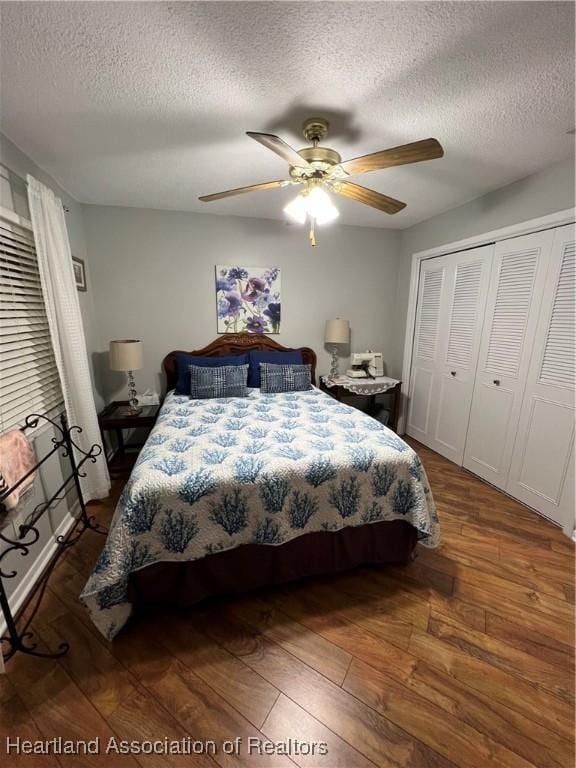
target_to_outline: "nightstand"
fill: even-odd
[[[368,413],[373,414],[376,410],[376,396],[381,395],[388,395],[392,397],[388,427],[396,432],[398,421],[401,386],[401,381],[392,379],[388,377],[379,377],[375,379],[363,378],[356,378],[340,375],[334,379],[323,375],[320,380],[320,389],[340,401],[351,398],[369,398],[369,404]]]
[[[121,459],[126,455],[126,448],[123,435],[123,430],[147,429],[149,431],[154,427],[161,405],[142,406],[140,414],[132,415],[123,415],[119,409],[128,405],[128,401],[114,401],[107,406],[98,416],[99,427],[102,434],[102,441],[104,446],[104,431],[115,431],[117,440],[117,448],[111,460],[118,457]],[[130,446],[139,448],[143,446],[140,445],[136,446]]]

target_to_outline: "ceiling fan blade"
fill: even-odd
[[[349,175],[354,175],[405,164],[409,164],[443,157],[444,151],[438,140],[431,138],[419,141],[363,156],[342,162],[339,166]]]
[[[285,186],[292,183],[290,181],[284,180],[279,180],[277,181],[271,181],[245,187],[236,188],[234,189],[199,197],[199,201],[207,202],[233,196],[251,192],[276,188]]]
[[[332,185],[333,192],[350,198],[356,201],[370,206],[389,214],[394,214],[406,207],[406,203],[394,199],[377,192],[358,185],[348,181],[340,180]]]
[[[297,151],[277,136],[270,134],[254,132],[247,132],[247,135],[260,143],[277,154],[285,160],[292,166],[301,167],[311,167],[309,162],[300,156]]]

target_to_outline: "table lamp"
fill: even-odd
[[[129,406],[122,408],[122,415],[138,415],[142,410],[138,405],[137,394],[133,375],[133,371],[140,370],[143,366],[143,349],[141,340],[127,339],[123,340],[115,340],[110,342],[110,370],[128,372],[128,380]]]
[[[338,345],[348,344],[350,339],[350,328],[349,321],[344,319],[336,318],[326,322],[324,339],[326,344],[332,346],[332,354],[330,376],[333,378],[338,375]]]

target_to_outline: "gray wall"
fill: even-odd
[[[574,163],[572,159],[568,159],[538,173],[520,180],[405,230],[401,231],[400,252],[396,300],[394,346],[390,359],[391,366],[401,374],[411,267],[411,257],[414,253],[573,207],[575,203],[574,172]]]
[[[106,348],[110,338],[141,337],[145,346],[145,370],[136,374],[138,389],[161,388],[160,361],[170,348],[197,348],[217,337],[213,285],[215,264],[276,265],[283,267],[283,323],[278,340],[285,345],[311,345],[319,355],[319,373],[327,372],[330,360],[322,339],[324,320],[338,315],[350,319],[352,330],[351,348],[382,350],[389,375],[401,376],[412,253],[574,206],[574,175],[572,161],[563,162],[403,231],[338,226],[321,229],[317,249],[309,248],[305,229],[265,220],[113,207],[84,206],[84,221],[101,341],[100,352],[93,355],[99,396],[108,400],[125,394],[125,376],[109,372]],[[343,356],[341,370],[348,362]]]
[[[320,374],[329,370],[329,353],[324,349],[323,336],[325,320],[339,316],[351,320],[352,350],[373,349],[382,351],[387,362],[395,345],[394,317],[399,239],[398,231],[342,226],[326,227],[319,230],[317,248],[309,247],[306,229],[268,220],[90,205],[84,207],[85,225],[103,352],[98,362],[104,389],[99,393],[108,400],[125,394],[125,376],[108,371],[107,341],[118,338],[142,338],[146,367],[136,375],[137,389],[160,388],[160,366],[164,355],[174,349],[192,349],[202,347],[217,337],[214,281],[216,264],[264,265],[281,266],[283,314],[281,332],[276,338],[284,346],[310,346],[318,353]],[[347,361],[343,357],[340,369],[344,370]],[[390,366],[392,376],[400,371]]]

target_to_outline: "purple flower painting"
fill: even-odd
[[[252,333],[278,334],[280,330],[281,312],[281,283],[280,268],[273,267],[216,266],[217,329],[219,333],[235,333],[245,331]]]

